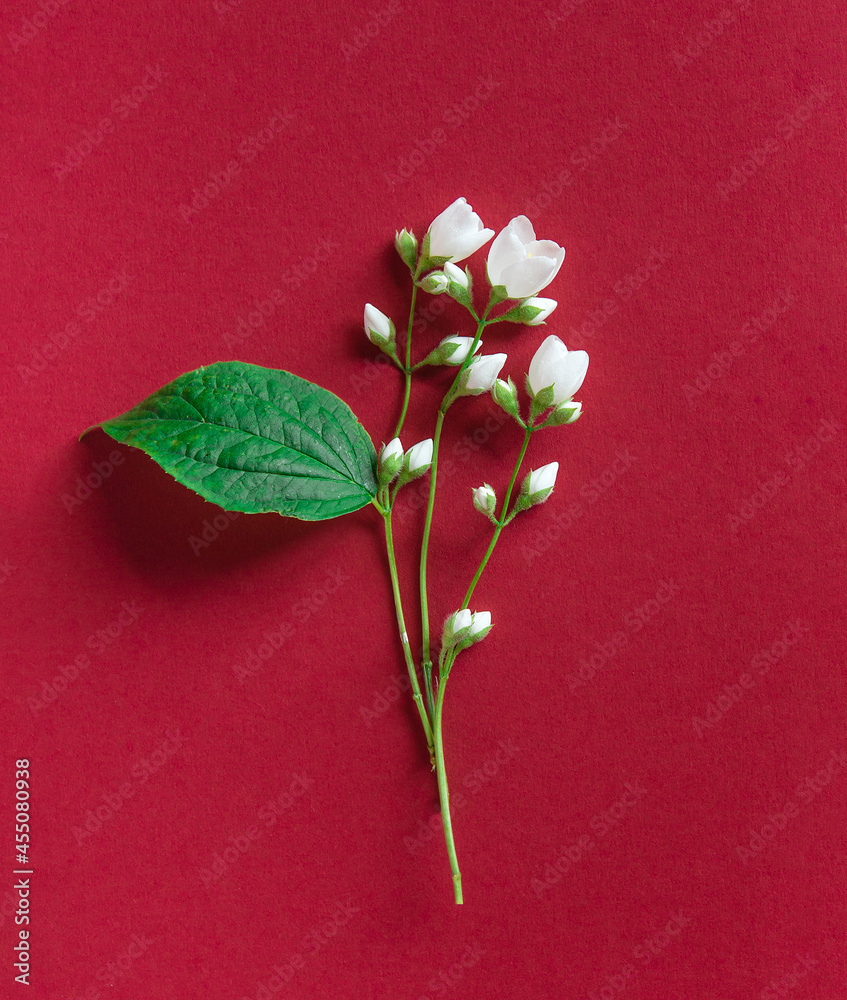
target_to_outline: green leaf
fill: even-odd
[[[249,513],[274,512],[306,520],[321,520],[358,510],[376,497],[376,453],[371,440],[348,406],[331,392],[289,373],[239,362],[225,362],[207,366],[180,376],[126,413],[97,425],[117,441],[141,449],[178,481],[224,509]]]

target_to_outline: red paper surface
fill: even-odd
[[[836,5],[791,2],[482,4],[280,6],[258,0],[147,4],[11,0],[0,15],[4,125],[0,150],[5,505],[0,556],[6,647],[0,775],[0,996],[46,998],[475,998],[846,998],[844,648],[844,19]],[[402,383],[364,338],[360,316],[368,300],[404,325],[411,285],[391,245],[397,227],[419,232],[460,194],[495,231],[521,212],[568,253],[549,294],[560,302],[546,328],[496,326],[485,338],[518,383],[546,333],[591,353],[580,422],[535,440],[529,463],[561,462],[557,492],[507,529],[474,599],[496,622],[490,637],[458,661],[446,695],[445,742],[466,905],[454,906],[433,776],[403,676],[378,515],[371,509],[318,525],[263,515],[228,519],[139,454],[84,428],[122,412],[185,370],[229,358],[295,371],[350,403],[377,445],[392,434]],[[457,607],[491,529],[470,505],[470,488],[489,481],[502,495],[521,436],[486,396],[455,405],[447,421],[431,563],[433,621]],[[15,876],[15,761],[30,761],[32,876]],[[414,611],[419,507],[412,487],[398,503],[398,545],[408,608]],[[466,322],[460,307],[422,295],[416,357]],[[430,436],[445,374],[432,370],[417,380],[405,443]],[[30,986],[14,982],[18,930],[30,930]],[[26,877],[31,924],[15,925]],[[484,284],[484,251],[470,265]]]

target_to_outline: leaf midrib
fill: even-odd
[[[214,463],[214,467],[234,471],[242,471],[260,474],[285,476],[289,475],[304,478],[312,478],[324,481],[346,481],[370,495],[367,490],[350,477],[346,463],[344,465],[347,475],[336,470],[320,459],[297,450],[284,442],[274,440],[243,428],[234,428],[208,420],[189,420],[185,418],[167,418],[151,415],[129,420],[117,418],[105,422],[113,426],[126,426],[131,429],[145,423],[176,424],[184,431],[202,424],[214,427],[221,431],[244,434],[273,444],[302,456],[333,473],[332,477],[251,469],[239,469]],[[202,465],[213,466],[212,462],[199,460],[183,453],[183,457]],[[315,432],[299,421],[294,422],[316,437]],[[172,396],[168,398],[183,398]]]

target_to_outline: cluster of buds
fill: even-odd
[[[378,481],[381,488],[388,486],[396,479],[398,489],[407,483],[426,474],[431,466],[433,453],[433,439],[429,438],[418,443],[405,452],[399,438],[395,437],[381,448],[378,466]]]
[[[485,638],[491,630],[492,625],[490,612],[472,612],[466,608],[452,613],[446,620],[442,635],[442,651],[460,651]]]
[[[447,294],[473,312],[471,271],[457,265],[494,238],[487,256],[486,273],[491,289],[491,306],[511,299],[516,304],[487,323],[504,320],[529,326],[543,325],[557,307],[556,300],[539,296],[561,269],[566,251],[554,241],[537,239],[531,222],[524,216],[515,217],[498,235],[486,227],[464,198],[458,198],[433,221],[421,243],[407,228],[396,233],[395,246],[419,287],[433,295]],[[415,367],[441,365],[462,369],[441,407],[444,411],[457,397],[490,392],[498,406],[526,429],[572,424],[581,414],[582,404],[572,398],[586,378],[589,359],[585,350],[570,351],[556,335],[548,336],[534,353],[525,382],[531,405],[528,423],[521,416],[517,387],[511,378],[498,378],[507,358],[506,354],[480,355],[481,339],[457,334],[445,338]],[[487,482],[473,491],[473,506],[496,525],[505,524],[519,512],[547,501],[556,483],[558,462],[552,462],[531,471],[523,480],[511,513],[496,517],[497,497]],[[422,441],[405,453],[397,437],[382,448],[377,475],[382,487],[396,480],[398,488],[428,471],[432,460],[432,440]],[[481,638],[490,626],[490,615],[462,610],[449,617],[444,632],[444,643],[458,650]],[[365,309],[365,330],[370,340],[398,364],[393,321],[370,303]]]
[[[575,422],[581,414],[582,404],[572,398],[582,385],[588,369],[589,359],[587,351],[569,351],[559,337],[552,335],[547,337],[537,350],[530,364],[526,380],[526,388],[531,400],[530,419],[531,423],[546,410],[552,410],[538,427],[559,426]],[[510,377],[508,380],[497,379],[491,391],[493,399],[501,409],[516,420],[522,426],[526,426],[520,415],[517,388]]]

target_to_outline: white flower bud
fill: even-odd
[[[532,297],[525,300],[522,304],[525,307],[536,308],[542,310],[533,318],[525,321],[527,325],[534,326],[541,325],[557,307],[557,301],[552,299],[546,298]]]
[[[383,446],[381,453],[381,461],[384,463],[395,460],[402,457],[403,453],[403,449],[399,437],[395,437],[387,444]]]
[[[473,614],[468,638],[470,642],[474,642],[479,641],[486,636],[492,627],[491,616],[490,612],[477,612]]]
[[[442,648],[448,648],[454,646],[465,638],[472,622],[472,615],[468,608],[452,613],[446,620],[443,628],[442,637]]]
[[[507,354],[497,354],[493,355],[485,355],[475,358],[470,364],[464,373],[462,385],[458,390],[458,395],[478,395],[490,391],[493,387],[501,370],[507,359]]]
[[[475,338],[464,336],[453,336],[444,339],[439,346],[443,348],[447,345],[455,344],[456,348],[448,358],[445,358],[445,363],[453,365],[461,365],[467,358]],[[474,348],[474,355],[482,348],[482,343],[480,339]]]
[[[438,346],[419,364],[426,365],[447,365],[460,366],[467,358],[471,347],[475,338],[456,335],[443,339]],[[481,349],[482,344],[479,340],[474,348],[474,354]]]
[[[439,271],[435,271],[426,276],[420,283],[420,287],[425,291],[430,294],[436,295],[444,293],[448,289],[449,281],[445,274]]]
[[[520,421],[517,394],[517,388],[509,377],[507,382],[498,378],[495,382],[491,390],[494,401],[508,414],[516,418]]]
[[[380,454],[378,466],[378,477],[380,486],[384,486],[391,482],[400,472],[403,462],[403,449],[399,438],[396,437],[383,447]]]
[[[475,509],[487,517],[492,518],[496,505],[496,495],[492,487],[487,483],[473,491],[473,504]]]
[[[452,617],[452,625],[454,631],[459,631],[462,629],[470,627],[472,620],[472,614],[469,609],[462,609],[454,614]]]
[[[559,466],[559,462],[552,462],[532,471],[525,479],[521,491],[522,495],[526,498],[528,506],[533,506],[544,502],[551,494],[555,485]]]
[[[414,271],[417,257],[417,241],[413,233],[404,228],[395,235],[395,246],[398,253],[410,270]]]
[[[412,447],[405,455],[404,464],[409,474],[414,477],[422,475],[428,470],[432,462],[433,448],[433,439],[429,438],[422,441]]]
[[[545,422],[545,426],[561,426],[575,422],[580,417],[583,403],[571,400],[560,404],[555,408]]]
[[[527,387],[534,398],[542,389],[553,386],[552,404],[556,405],[571,398],[582,385],[588,369],[589,357],[585,351],[568,351],[564,343],[554,334],[545,339],[537,350],[530,364],[527,380]]]
[[[445,649],[452,647],[462,650],[484,638],[492,627],[490,612],[480,612],[472,613],[467,609],[462,609],[449,616],[445,623],[442,638],[442,645]]]
[[[393,322],[383,313],[369,302],[364,308],[364,328],[369,340],[377,346],[382,347],[393,344],[395,335],[395,328]]]
[[[466,289],[468,288],[468,274],[450,261],[444,264],[443,270],[448,279]]]

